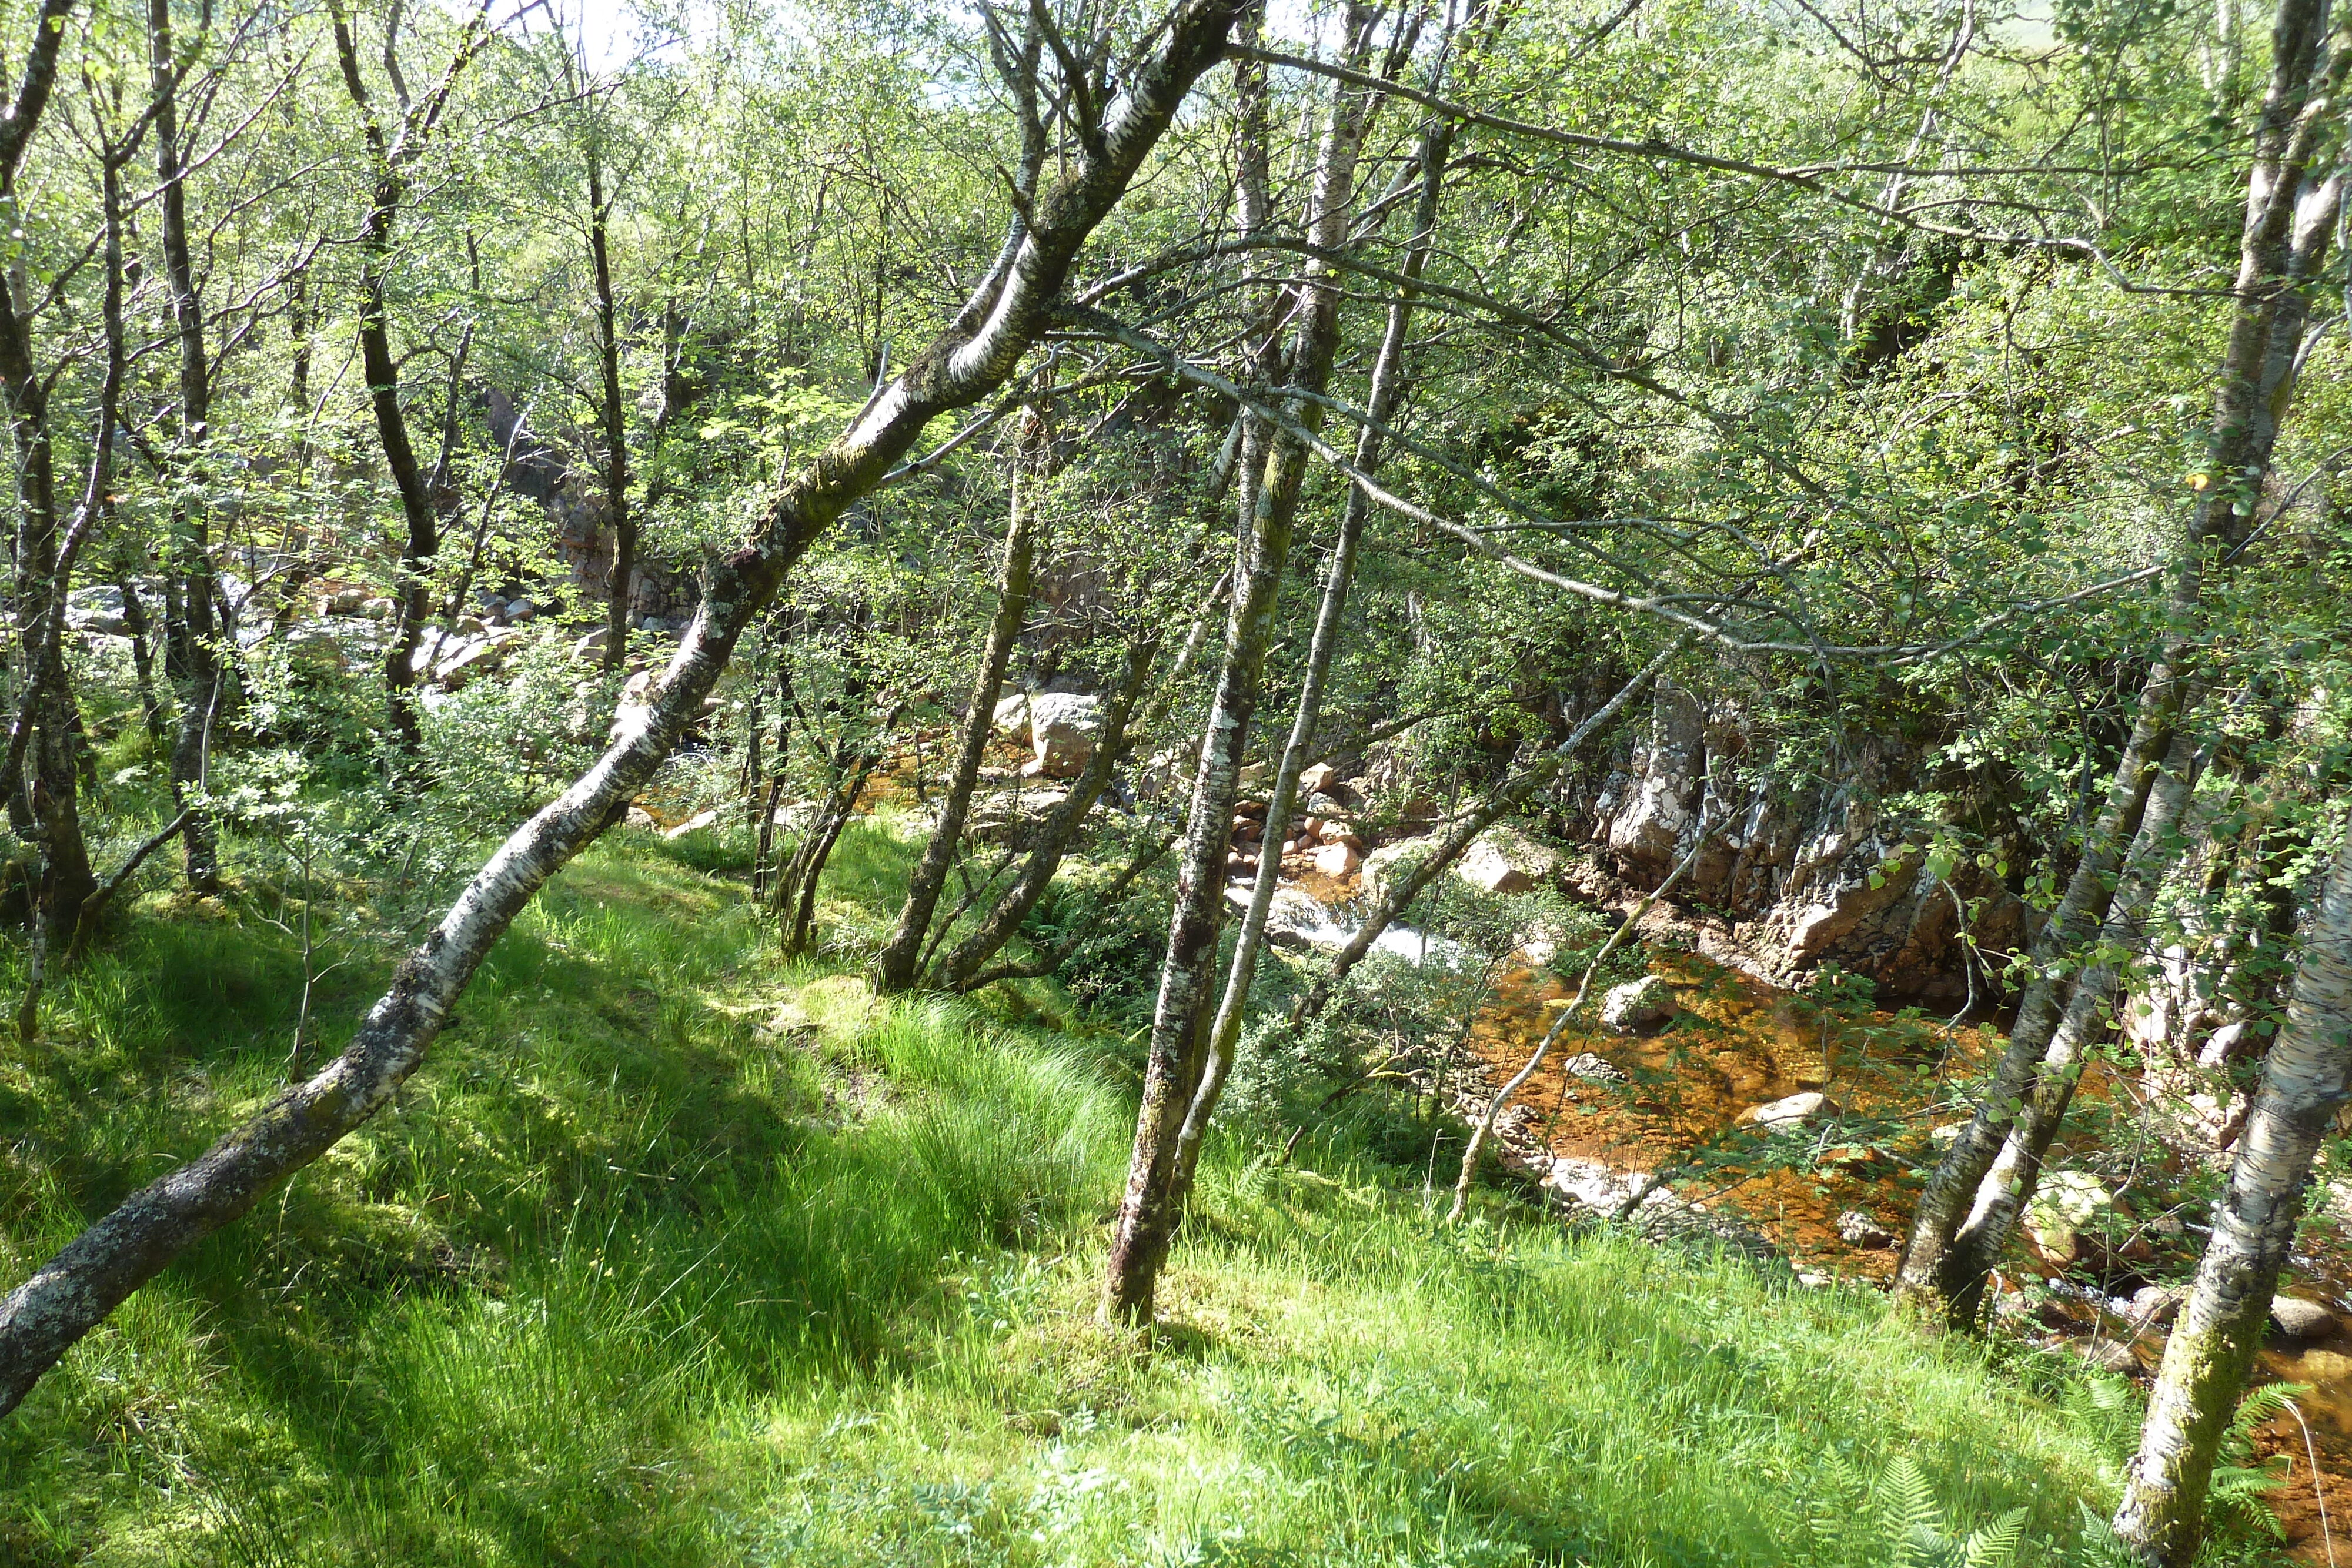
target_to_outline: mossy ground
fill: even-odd
[[[623,834],[570,869],[492,955],[455,1026],[392,1110],[136,1297],[0,1425],[0,1563],[857,1563],[1664,1564],[1893,1563],[1865,1479],[1907,1454],[1959,1524],[2029,1510],[2029,1562],[2068,1550],[2084,1505],[2109,1508],[2136,1411],[2120,1388],[2054,1362],[1922,1337],[1864,1291],[1804,1290],[1749,1265],[1570,1231],[1497,1196],[1467,1228],[1442,1225],[1415,1170],[1381,1164],[1361,1143],[1306,1141],[1287,1163],[1240,1134],[1217,1143],[1163,1293],[1167,1329],[1152,1344],[1095,1325],[1091,1300],[1134,1114],[1132,1020],[1089,1018],[1046,987],[976,1004],[870,999],[846,956],[782,965],[724,861]],[[319,983],[320,1039],[288,1061],[304,974],[293,936],[253,921],[148,909],[51,1000],[44,1043],[0,1066],[0,1283],[329,1051],[383,978],[380,957],[353,956]],[[827,913],[850,946],[884,919],[907,846],[884,827],[860,827],[844,845]]]

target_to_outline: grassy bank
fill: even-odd
[[[1170,1330],[1150,1349],[1093,1325],[1090,1297],[1131,1126],[1135,1062],[1124,1023],[1081,1016],[1044,989],[1015,1004],[874,1003],[843,961],[779,966],[733,882],[637,837],[585,856],[499,947],[433,1062],[390,1113],[129,1304],[0,1426],[0,1563],[179,1564],[410,1563],[1896,1563],[1908,1459],[1948,1520],[1980,1526],[2022,1508],[2027,1562],[2069,1551],[2084,1503],[2107,1508],[2135,1410],[2117,1386],[2050,1363],[1918,1338],[1863,1291],[1805,1291],[1748,1265],[1567,1232],[1497,1200],[1464,1230],[1434,1221],[1420,1177],[1344,1142],[1306,1143],[1287,1166],[1240,1137],[1217,1145],[1164,1292]],[[152,909],[53,998],[46,1043],[0,1067],[0,1282],[341,1040],[383,971],[354,957],[316,980],[322,1032],[289,1062],[305,972],[293,932]],[[836,924],[878,920],[901,847],[873,828],[845,848]]]

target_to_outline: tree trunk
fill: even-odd
[[[1309,453],[1303,441],[1278,431],[1267,441],[1265,472],[1254,496],[1227,631],[1225,658],[1207,722],[1188,822],[1129,1172],[1108,1260],[1101,1312],[1106,1322],[1150,1322],[1156,1278],[1182,1211],[1176,1182],[1178,1134],[1203,1076],[1208,998],[1216,961],[1226,856],[1242,767]],[[1344,242],[1358,155],[1371,106],[1361,92],[1335,91],[1318,161],[1307,227],[1316,244],[1333,247]],[[1339,290],[1327,278],[1304,285],[1288,380],[1310,394],[1325,386],[1339,340]],[[1347,15],[1349,55],[1360,57],[1370,42],[1370,12],[1354,4]],[[1310,430],[1320,427],[1321,403],[1292,396],[1286,413]]]
[[[2030,1096],[1976,1191],[1970,1211],[1955,1234],[1937,1281],[1955,1322],[1974,1323],[1981,1311],[1990,1275],[2008,1247],[2019,1215],[2032,1199],[2048,1151],[2054,1141],[2080,1079],[2084,1050],[2109,1024],[2125,962],[2140,948],[2148,915],[2176,852],[2176,831],[2195,781],[2197,758],[2194,738],[2185,731],[2177,736],[2155,785],[2110,913],[2096,940],[2097,959],[2080,976],[2054,1030]]]
[[[2220,371],[2211,436],[2178,559],[2167,636],[2138,703],[2135,727],[2063,898],[2033,948],[2037,978],[2027,988],[2010,1040],[1978,1110],[1931,1176],[1920,1198],[1894,1290],[1898,1299],[1958,1323],[1967,1321],[1942,1285],[1952,1243],[2021,1109],[2032,1095],[2067,994],[2063,977],[2105,919],[2125,849],[2137,834],[2201,637],[2208,575],[2248,538],[2294,379],[2317,272],[2340,206],[2343,179],[2322,152],[2334,139],[2333,100],[2348,57],[2328,57],[2326,0],[2282,0],[2274,30],[2273,78],[2258,124],[2230,339]]]
[[[1424,888],[1457,861],[1479,833],[1554,779],[1591,737],[1613,721],[1635,695],[1685,647],[1686,639],[1670,644],[1622,687],[1602,707],[1579,724],[1564,741],[1527,768],[1511,777],[1449,824],[1431,851],[1413,869],[1394,878],[1325,974],[1294,1007],[1287,1021],[1294,1027],[1319,1014],[1337,994],[1352,969]]]
[[[2352,839],[2339,852],[2307,928],[2285,1026],[2272,1046],[2191,1294],[2167,1345],[2115,1528],[2153,1568],[2186,1568],[2201,1541],[2208,1490],[2218,1449],[2263,1333],[2271,1302],[2295,1233],[2313,1159],[2338,1107],[2352,1096]]]
[[[931,984],[939,989],[968,992],[1000,977],[982,969],[1011,940],[1043,897],[1091,809],[1106,789],[1126,748],[1133,716],[1157,659],[1159,639],[1148,630],[1130,642],[1120,677],[1105,709],[1103,727],[1094,753],[1063,800],[1035,832],[1015,880],[967,936],[931,969]]]
[[[1349,486],[1311,638],[1307,670],[1265,818],[1258,872],[1228,967],[1227,980],[1209,1032],[1201,1079],[1177,1134],[1171,1206],[1180,1210],[1190,1197],[1206,1131],[1231,1071],[1279,875],[1279,845],[1287,840],[1297,802],[1298,779],[1312,759],[1325,685],[1335,653],[1363,526],[1370,507],[1361,486]],[[1402,356],[1413,311],[1413,289],[1430,254],[1454,129],[1449,120],[1433,117],[1424,127],[1418,152],[1422,180],[1407,252],[1400,269],[1402,291],[1389,308],[1366,399],[1370,417],[1360,432],[1353,460],[1359,472],[1376,475],[1382,456],[1379,430],[1389,423],[1402,397]]]
[[[605,489],[613,537],[609,574],[606,637],[602,667],[609,674],[625,668],[637,545],[637,523],[628,499],[629,474],[626,443],[626,412],[622,394],[616,305],[610,273],[606,206],[600,158],[592,144],[587,172],[591,207],[590,239],[595,290],[602,381],[602,412],[606,452]]]
[[[361,76],[352,29],[337,8],[332,15],[332,29],[347,91],[360,115],[373,164],[372,202],[360,235],[360,309],[357,324],[362,367],[380,444],[399,499],[404,529],[394,582],[395,616],[383,668],[391,725],[401,749],[413,754],[421,744],[415,661],[430,612],[429,579],[438,549],[439,517],[413,444],[401,401],[398,366],[391,346],[385,278],[392,257],[393,228],[405,193],[404,162],[416,151],[404,124],[398,143],[387,142]]]
[[[1043,419],[1033,406],[1024,408],[1015,444],[1007,530],[1000,570],[998,601],[971,685],[959,745],[935,825],[912,876],[896,928],[873,964],[872,976],[877,990],[898,992],[913,983],[940,897],[960,846],[1009,660],[1026,615],[1032,591],[1034,524],[1038,503],[1034,489],[1044,482],[1046,436]]]
[[[80,904],[96,887],[79,820],[77,749],[66,718],[71,706],[61,666],[52,677],[40,674],[36,645],[54,593],[58,593],[58,516],[47,381],[36,364],[31,298],[18,298],[16,278],[0,267],[0,391],[5,392],[17,461],[18,520],[16,545],[16,607],[26,690],[19,695],[36,720],[4,790],[13,824],[38,842],[42,862],[33,894],[58,947],[68,941]],[[43,0],[15,100],[0,125],[0,204],[16,206],[17,172],[54,85],[58,48],[72,5],[69,0]]]
[[[845,433],[777,488],[749,536],[710,565],[703,602],[646,707],[595,764],[509,837],[395,973],[392,984],[335,1061],[228,1132],[202,1156],[157,1178],[85,1230],[0,1301],[0,1415],[14,1409],[45,1371],[131,1292],[373,1116],[417,1070],[488,950],[542,885],[594,838],[648,780],[694,719],[743,631],[808,545],[886,476],[938,414],[975,402],[1006,382],[1045,323],[1081,244],[1115,204],[1201,74],[1223,57],[1237,0],[1187,0],[1170,16],[1157,52],[1129,75],[1125,93],[1055,185],[1033,204],[1022,235],[944,332]],[[6,150],[16,123],[0,124],[0,171],[12,167]]]
[[[215,648],[214,580],[205,501],[183,485],[171,514],[163,570],[174,580],[179,616],[167,616],[167,634],[175,642],[177,718],[167,769],[175,808],[185,816],[182,830],[186,880],[192,892],[205,896],[219,892],[217,837],[213,814],[201,801],[222,673]],[[203,305],[197,287],[186,225],[184,166],[176,116],[177,62],[173,38],[170,0],[148,0],[150,62],[165,267],[179,353],[180,443],[170,465],[184,475],[198,464],[209,434],[211,377]]]

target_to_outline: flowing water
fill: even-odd
[[[1652,1037],[1617,1035],[1600,1025],[1591,1003],[1509,1103],[1519,1109],[1517,1147],[1523,1166],[1551,1159],[1624,1174],[1666,1172],[1678,1192],[1771,1242],[1806,1277],[1888,1282],[1923,1174],[1937,1150],[1930,1124],[1951,1068],[1974,1061],[1986,1044],[1974,1029],[1877,1012],[1829,1017],[1803,998],[1692,954],[1655,951],[1651,968],[1674,987],[1681,1011],[1670,1028]],[[2352,1239],[2335,1218],[2307,1222],[2294,1269],[2283,1289],[2326,1302],[2339,1312],[2337,1332],[2316,1343],[2265,1345],[2260,1375],[2313,1389],[2256,1436],[2261,1453],[2289,1458],[2287,1481],[2270,1497],[2295,1561],[2352,1568]],[[1572,989],[1547,968],[1510,969],[1470,1031],[1486,1095],[1520,1069]],[[2093,1347],[2128,1332],[2119,1299],[2087,1289],[2047,1293],[2020,1327],[2055,1346]],[[1330,908],[1352,890],[1311,880],[1285,876],[1269,927],[1320,947],[1339,946],[1355,928]],[[1840,1113],[1835,1127],[1743,1134],[1741,1113],[1807,1091],[1826,1094]],[[2126,1295],[2139,1281],[2135,1256],[2168,1278],[2178,1277],[2200,1238],[2184,1233],[2165,1258],[2128,1248],[2105,1261],[2106,1290]],[[1386,935],[1380,945],[1419,961],[1455,961],[1459,951],[1414,931]],[[2147,1383],[2163,1354],[2164,1330],[2150,1327],[2130,1343],[2139,1382]],[[2026,1241],[2009,1273],[2029,1284],[2057,1270]],[[2091,1076],[2080,1092],[2092,1103],[2125,1087]],[[1714,1147],[1721,1165],[1702,1173],[1687,1169],[1693,1152]],[[1596,1077],[1596,1061],[1623,1078]]]

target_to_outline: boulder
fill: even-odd
[[[1103,726],[1100,699],[1088,694],[1046,694],[1029,697],[1027,706],[1030,737],[1035,755],[1034,770],[1043,776],[1059,779],[1077,778],[1091,758]]]
[[[649,812],[641,807],[633,804],[628,808],[625,818],[625,824],[628,828],[645,831],[657,831],[658,824]]]
[[[320,629],[294,631],[286,638],[289,662],[296,667],[315,674],[341,674],[348,668],[348,660],[338,640],[331,633]]]
[[[1617,1083],[1629,1081],[1624,1072],[1597,1054],[1589,1051],[1577,1053],[1561,1063],[1563,1073],[1587,1082]]]
[[[992,731],[1016,736],[1026,741],[1029,722],[1028,697],[1026,694],[1018,693],[998,699],[992,711]]]
[[[2278,1295],[2273,1298],[2269,1317],[2270,1323],[2283,1337],[2296,1341],[2313,1341],[2326,1338],[2336,1332],[2337,1322],[2333,1312],[2320,1303],[2295,1297]]]
[[[1496,823],[1474,839],[1454,868],[1456,876],[1486,893],[1501,894],[1525,893],[1550,880],[1557,873],[1560,860],[1558,852],[1537,843],[1515,828]]]
[[[530,621],[538,613],[538,608],[534,602],[527,598],[519,598],[506,602],[505,614],[508,622],[518,624]]]
[[[1897,1238],[1869,1216],[1858,1210],[1848,1210],[1839,1215],[1835,1222],[1838,1234],[1848,1245],[1867,1249],[1883,1249],[1895,1246]]]
[[[2111,1339],[2101,1339],[2083,1343],[2077,1349],[2084,1361],[2101,1371],[2127,1375],[2138,1371],[2138,1363],[2128,1345]]]
[[[1342,878],[1355,873],[1362,862],[1362,858],[1354,848],[1344,842],[1330,842],[1323,845],[1314,852],[1313,862],[1316,871],[1328,877]]]
[[[571,649],[570,659],[575,663],[592,663],[600,661],[608,644],[609,627],[600,626],[576,640]]]
[[[476,675],[496,669],[504,658],[498,645],[485,638],[461,643],[436,666],[433,676],[438,685],[449,690],[459,689]]]
[[[2149,1284],[2143,1287],[2129,1299],[2128,1309],[2132,1321],[2141,1328],[2168,1323],[2177,1316],[2186,1299],[2186,1288]]]
[[[1804,1092],[1773,1102],[1751,1107],[1736,1117],[1736,1124],[1752,1126],[1778,1133],[1801,1131],[1841,1114],[1839,1107],[1821,1092]]]
[[[393,618],[396,613],[398,607],[397,601],[388,596],[377,596],[365,601],[361,607],[360,613],[369,620],[384,621]]]
[[[1603,997],[1600,1016],[1604,1026],[1620,1034],[1643,1034],[1654,1032],[1672,1019],[1677,1009],[1674,988],[1659,976],[1647,976],[1612,988]]]
[[[664,831],[663,838],[674,841],[697,831],[715,826],[719,814],[715,809],[709,809],[697,813],[677,825]]]
[[[1336,776],[1336,770],[1327,762],[1317,764],[1303,770],[1299,775],[1297,785],[1300,797],[1307,800],[1326,790]]]
[[[354,616],[362,614],[370,597],[368,591],[361,587],[346,587],[337,591],[329,597],[324,607],[327,613],[339,616]]]
[[[2081,1171],[2046,1170],[2024,1211],[2023,1222],[2028,1234],[2045,1259],[2061,1263],[2075,1257],[2079,1231],[2112,1209],[2115,1198],[2096,1178]]]
[[[1366,893],[1376,898],[1385,896],[1388,891],[1387,881],[1401,861],[1421,858],[1434,847],[1434,841],[1427,836],[1402,840],[1373,849],[1365,858],[1361,865],[1362,884]]]

